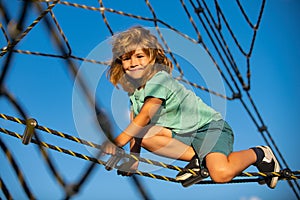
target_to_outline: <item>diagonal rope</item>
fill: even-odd
[[[6,156],[7,159],[10,163],[13,168],[14,171],[18,178],[19,182],[24,190],[25,194],[27,195],[28,199],[35,199],[34,195],[31,192],[27,183],[24,178],[23,174],[15,160],[15,159],[5,144],[0,137],[0,145],[1,149]],[[6,197],[10,198],[11,196],[8,191],[4,184],[3,186],[3,192],[4,192]],[[1,179],[0,182],[2,182]]]

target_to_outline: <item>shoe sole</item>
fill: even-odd
[[[272,157],[274,160],[274,172],[279,172],[280,170],[279,164],[274,154],[273,155],[273,151],[268,146],[264,146],[264,148],[267,148],[270,153],[271,153]],[[271,180],[270,184],[268,184],[269,187],[273,189],[275,188],[278,181],[278,177],[272,177]]]
[[[202,179],[203,181],[203,177],[199,175],[200,176],[196,176],[186,180],[182,182],[181,182],[183,187],[188,187],[201,181]]]
[[[186,174],[179,176],[178,176],[174,179],[177,181],[184,181],[191,177],[193,175],[189,173],[186,173]]]

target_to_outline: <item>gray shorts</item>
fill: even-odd
[[[215,152],[224,153],[227,157],[233,150],[233,145],[234,137],[233,132],[231,128],[227,123],[227,122],[223,120],[217,121],[212,121],[197,130],[193,133],[180,134],[172,133],[172,137],[190,146],[192,146],[195,152],[198,156],[201,163],[205,157],[208,153]]]

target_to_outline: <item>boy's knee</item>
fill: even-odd
[[[142,142],[140,143],[143,148],[147,148],[149,145],[150,147],[151,141],[152,140],[144,138],[140,141]]]
[[[228,169],[224,168],[219,168],[217,169],[209,170],[210,177],[211,177],[214,182],[219,183],[226,183],[232,180],[234,176]]]

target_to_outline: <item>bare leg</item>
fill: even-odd
[[[212,179],[216,182],[223,183],[228,182],[243,171],[245,169],[255,162],[257,158],[255,152],[251,149],[233,152],[227,156],[221,153],[216,152],[210,153],[206,156],[206,165]],[[155,131],[151,130],[146,133],[142,139],[141,146],[151,152],[159,155],[185,161],[190,161],[195,154],[193,148],[173,138],[172,137],[172,132],[168,129],[159,127],[159,129],[155,129],[158,127],[153,127]]]
[[[195,153],[192,147],[185,144],[173,138],[172,139],[172,134],[170,130],[165,128],[160,127],[159,131],[154,131],[156,132],[150,131],[144,136],[141,143],[142,147],[155,154],[175,159],[177,159],[185,161],[190,161],[195,154]]]
[[[240,174],[243,170],[247,168],[257,160],[255,152],[251,149],[247,149],[249,150],[244,150],[236,152],[232,152],[228,157],[225,155],[221,153],[209,153],[206,157],[206,165],[209,171],[211,178],[216,182],[222,183],[227,182],[233,179],[236,175]]]

